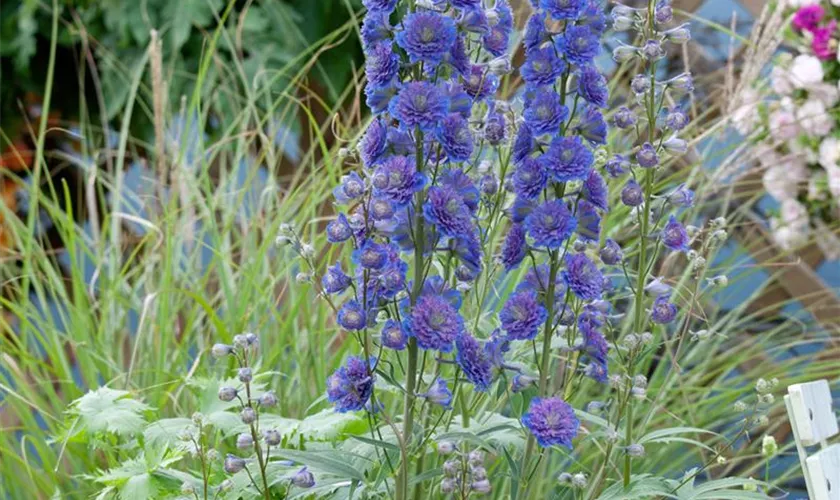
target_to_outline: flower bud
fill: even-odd
[[[244,469],[247,462],[244,459],[228,453],[224,461],[224,469],[226,473],[230,474],[234,474]]]
[[[280,235],[275,238],[275,245],[280,246],[284,246],[292,242],[292,239],[289,237],[284,235]]]
[[[678,109],[674,109],[667,114],[665,120],[666,126],[672,130],[679,131],[683,129],[687,126],[688,122],[688,118],[686,114]]]
[[[665,52],[660,41],[651,39],[652,40],[647,40],[641,50],[642,54],[647,60],[651,61],[655,61],[660,59],[665,56]]]
[[[513,377],[511,388],[512,392],[517,393],[522,391],[535,384],[538,379],[522,374],[517,374]]]
[[[560,473],[557,479],[561,484],[571,484],[572,478],[572,474],[571,474],[567,472]]]
[[[487,479],[486,469],[483,467],[473,467],[470,472],[474,481],[479,481]]]
[[[216,358],[221,358],[226,356],[232,353],[234,348],[233,346],[221,343],[217,343],[212,346],[211,352],[212,356]]]
[[[278,400],[274,392],[269,391],[261,395],[258,399],[260,406],[265,407],[273,407],[278,404]]]
[[[679,44],[684,44],[691,40],[691,35],[688,23],[685,23],[681,25],[669,30],[664,32],[665,39],[672,43]]]
[[[353,152],[348,148],[343,147],[338,150],[338,158],[341,160],[345,159],[351,156]]]
[[[468,463],[473,466],[478,466],[483,465],[485,459],[485,455],[483,451],[479,450],[475,450],[470,452],[468,456]]]
[[[666,24],[670,22],[673,18],[673,12],[672,8],[668,2],[660,2],[656,8],[654,14],[654,19],[657,24]]]
[[[751,477],[750,477],[748,482],[744,483],[743,488],[745,491],[756,492],[758,491],[758,485],[756,481]]]
[[[268,429],[263,432],[263,436],[265,441],[267,445],[272,446],[277,446],[282,442],[282,438],[281,434],[277,430],[273,429]]]
[[[460,470],[460,462],[457,460],[448,460],[443,465],[443,472],[446,477],[455,477],[459,474]]]
[[[646,388],[648,384],[647,376],[640,374],[636,375],[633,379],[633,386],[636,387]]]
[[[485,494],[491,492],[491,486],[490,482],[486,479],[478,481],[474,481],[471,485],[471,490],[481,494]]]
[[[638,52],[639,49],[633,46],[622,44],[613,49],[612,58],[618,63],[622,63],[630,60],[634,58]]]
[[[220,456],[219,452],[215,449],[210,448],[212,449],[207,450],[205,454],[206,458],[210,461],[214,461],[218,460]]]
[[[657,297],[663,295],[667,294],[671,292],[671,286],[664,282],[662,277],[656,277],[649,282],[644,288],[644,290],[653,296]]]
[[[192,422],[196,425],[200,426],[204,424],[204,416],[202,413],[198,412],[194,412],[191,417]]]
[[[237,397],[237,391],[234,387],[224,386],[219,389],[218,397],[222,401],[227,402],[231,401]]]
[[[233,489],[234,485],[233,481],[230,479],[226,479],[220,483],[218,487],[219,491],[224,492],[229,491]]]
[[[727,221],[725,217],[719,217],[714,219],[710,222],[710,226],[715,229],[721,229],[726,227],[727,225]]]
[[[627,446],[625,449],[626,454],[632,458],[639,458],[645,456],[645,450],[643,445],[636,443]]]
[[[728,278],[724,275],[719,275],[708,279],[710,285],[718,287],[726,287],[728,283]]]
[[[309,283],[312,281],[312,274],[307,272],[299,272],[298,274],[297,272],[295,279],[298,284],[302,284]]]
[[[747,405],[745,402],[741,401],[737,401],[734,405],[733,407],[735,411],[739,412],[743,412],[747,410]]]
[[[759,394],[763,394],[768,392],[772,390],[772,386],[770,382],[763,378],[759,378],[756,382],[755,389]]]
[[[635,349],[639,343],[639,339],[637,335],[632,333],[626,335],[622,340],[623,345],[629,349]]]
[[[613,122],[615,126],[621,129],[626,129],[630,128],[634,126],[637,120],[635,113],[629,108],[625,106],[621,106],[616,112],[613,118]]]
[[[253,437],[247,433],[242,433],[237,436],[236,447],[240,449],[248,449],[254,446],[254,442]]]
[[[662,145],[665,150],[673,154],[682,154],[686,153],[688,145],[686,141],[675,135],[664,141]]]
[[[587,486],[586,476],[582,473],[577,473],[572,476],[571,484],[575,488],[582,489]]]
[[[675,90],[688,93],[694,91],[693,80],[689,73],[683,73],[665,82],[667,86],[673,90]]]
[[[634,21],[632,17],[622,16],[613,17],[613,22],[612,26],[613,30],[617,32],[626,31],[632,28]]]
[[[251,367],[244,367],[238,369],[237,375],[239,380],[244,383],[250,383],[253,378],[253,373]]]
[[[767,393],[769,394],[764,394],[759,396],[760,401],[764,404],[769,405],[773,404],[775,401],[775,396],[771,393]]]
[[[279,226],[279,231],[284,234],[289,234],[293,233],[293,228],[291,224],[287,223],[281,223],[280,228]]]
[[[716,460],[717,464],[720,465],[724,465],[727,463],[727,459],[723,455],[719,455]]]
[[[649,332],[644,332],[638,336],[641,344],[645,345],[650,344],[653,340],[653,335]]]
[[[496,75],[501,76],[506,75],[512,72],[512,66],[510,60],[506,57],[499,57],[492,60],[488,63],[488,68],[490,72]]]
[[[456,448],[455,444],[449,441],[442,441],[437,444],[437,450],[439,454],[444,455],[448,455],[454,452]]]
[[[315,255],[315,249],[311,244],[307,243],[306,243],[301,246],[300,252],[303,257],[309,259],[314,257]]]
[[[248,342],[246,337],[245,334],[238,334],[233,337],[233,342],[235,346],[240,348],[244,348],[248,346]]]
[[[650,90],[651,86],[651,81],[649,76],[644,74],[636,74],[631,81],[631,90],[638,96],[647,94]]]
[[[756,421],[756,425],[760,427],[765,427],[769,425],[769,419],[767,415],[761,415]]]
[[[639,207],[644,201],[644,194],[641,187],[638,183],[631,179],[626,183],[621,192],[621,199],[623,204],[630,207]]]
[[[315,484],[315,479],[313,474],[307,470],[307,466],[305,466],[295,474],[292,479],[292,484],[299,488],[307,489],[313,487]]]
[[[774,436],[770,435],[765,435],[762,441],[761,454],[766,458],[771,458],[775,456],[778,452],[778,446]]]
[[[246,407],[241,411],[240,416],[241,420],[244,424],[249,425],[255,422],[257,418],[257,414],[255,410],[251,407]]]
[[[646,388],[640,387],[635,387],[635,386],[631,388],[631,395],[635,398],[640,400],[644,400],[646,397],[647,393]]]
[[[457,479],[448,477],[442,480],[440,489],[441,493],[448,494],[453,493],[457,490],[458,484]]]

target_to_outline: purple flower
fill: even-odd
[[[398,0],[363,0],[362,3],[366,9],[371,12],[382,11],[388,13],[392,12],[395,8]]]
[[[673,191],[667,197],[669,203],[677,206],[688,207],[692,207],[694,200],[694,193],[691,189],[687,188],[685,184],[682,184]]]
[[[486,71],[484,67],[479,65],[472,65],[469,72],[468,76],[464,77],[463,83],[465,92],[477,101],[482,100],[495,93],[499,84],[498,76]]]
[[[408,336],[400,323],[391,319],[388,319],[383,326],[381,332],[381,341],[382,345],[391,349],[399,351],[406,348],[408,341]]]
[[[498,57],[504,54],[508,47],[511,32],[513,28],[513,19],[512,12],[509,5],[506,0],[496,0],[493,10],[495,14],[496,24],[490,23],[490,29],[483,35],[482,40],[485,49],[494,56]]]
[[[468,122],[465,118],[458,114],[449,114],[438,126],[436,135],[439,142],[450,161],[455,162],[461,162],[469,159],[473,150],[473,139]]]
[[[551,200],[540,205],[526,217],[525,223],[528,233],[534,240],[534,247],[559,248],[576,229],[577,221],[571,213],[564,202],[557,200]]]
[[[529,157],[534,150],[535,142],[531,129],[527,124],[522,124],[517,132],[512,149],[512,158],[514,163],[518,164],[526,159],[525,158]]]
[[[607,126],[602,115],[597,108],[591,105],[584,105],[579,116],[579,124],[574,128],[578,133],[592,144],[598,144],[602,145],[606,144]]]
[[[374,11],[367,14],[363,22],[361,30],[363,49],[369,50],[376,46],[378,43],[389,39],[391,35],[391,26],[389,22],[389,14],[382,11]]]
[[[554,180],[561,182],[586,179],[591,169],[594,157],[591,151],[584,145],[579,137],[574,136],[556,138],[552,141],[546,154],[541,156],[540,160]]]
[[[355,264],[359,265],[363,268],[371,270],[380,270],[387,264],[388,250],[385,245],[377,243],[372,240],[368,239],[357,249],[353,251],[352,259]]]
[[[511,386],[511,392],[518,393],[523,391],[536,383],[537,379],[533,377],[519,373],[514,376]]]
[[[452,392],[448,387],[446,381],[439,376],[430,387],[426,393],[420,395],[421,397],[425,397],[428,401],[441,406],[446,409],[451,408]]]
[[[555,20],[576,20],[583,10],[585,6],[585,0],[539,0],[539,7],[546,10]]]
[[[578,19],[579,24],[588,26],[594,33],[602,34],[606,30],[607,24],[606,14],[604,14],[601,2],[597,0],[588,0],[584,9]]]
[[[817,4],[800,7],[794,15],[792,23],[798,30],[813,31],[817,28],[822,18],[825,14],[825,11],[823,7]]]
[[[640,148],[636,155],[636,160],[641,168],[648,168],[655,167],[659,163],[659,159],[653,145],[646,141]]]
[[[342,177],[341,184],[334,189],[333,193],[336,199],[336,202],[340,204],[345,204],[363,195],[364,194],[365,188],[365,183],[356,172],[351,172],[351,173]]]
[[[450,0],[450,4],[454,7],[465,10],[470,9],[478,8],[481,4],[481,0]]]
[[[387,85],[389,86],[381,87],[368,86],[365,88],[366,104],[371,110],[372,114],[380,114],[387,111],[392,102],[394,97],[397,93],[397,89],[395,85]]]
[[[688,122],[688,118],[686,114],[679,109],[673,109],[666,115],[665,122],[667,127],[675,131],[679,131],[683,129],[687,126]]]
[[[324,291],[329,294],[334,294],[341,293],[349,287],[351,283],[351,278],[344,273],[339,262],[328,268],[321,280]]]
[[[578,221],[577,228],[577,232],[583,241],[595,242],[599,240],[600,234],[600,228],[601,218],[594,205],[585,199],[579,201],[575,215]]]
[[[428,191],[427,198],[423,211],[426,220],[435,225],[444,236],[456,237],[468,234],[473,231],[473,227],[470,212],[462,198],[452,187],[445,185],[431,187]]]
[[[490,28],[486,12],[480,8],[469,9],[462,13],[458,24],[460,29],[466,32],[471,33],[484,34],[488,32]]]
[[[336,219],[327,224],[326,230],[327,234],[327,238],[330,243],[338,243],[346,241],[353,235],[353,231],[348,222],[347,217],[341,212]]]
[[[421,295],[418,299],[404,325],[409,334],[417,339],[417,343],[420,348],[436,350],[443,352],[450,352],[454,341],[464,330],[464,324],[463,319],[452,305],[442,296],[429,294],[430,295]]]
[[[529,340],[537,337],[539,326],[545,322],[547,314],[545,309],[538,299],[536,292],[532,290],[523,290],[513,293],[505,304],[499,315],[502,328],[510,339],[519,340]]]
[[[373,168],[380,160],[387,150],[388,144],[387,135],[388,129],[385,123],[379,119],[373,120],[360,141],[358,149],[364,166],[368,168]]]
[[[372,178],[373,194],[391,201],[398,207],[404,206],[410,202],[414,194],[422,189],[425,183],[425,177],[416,171],[414,159],[403,156],[394,156],[387,159],[375,169]]]
[[[454,81],[451,81],[443,85],[443,91],[450,103],[450,113],[455,113],[459,114],[465,118],[469,118],[472,110],[472,97],[466,93],[462,84]]]
[[[571,406],[558,397],[544,399],[538,398],[532,399],[527,413],[523,415],[522,422],[534,436],[541,447],[548,447],[559,445],[572,449],[572,439],[577,435],[580,424]]]
[[[640,185],[633,179],[629,179],[621,191],[621,199],[623,204],[630,207],[636,207],[641,205],[644,201],[644,194]]]
[[[327,393],[328,399],[335,407],[336,411],[341,412],[356,411],[364,409],[366,403],[372,394],[374,378],[364,360],[358,357],[350,356],[344,366],[338,368],[327,380]]]
[[[506,137],[506,122],[504,117],[501,113],[495,112],[490,112],[485,120],[484,131],[484,139],[492,146],[497,146],[502,143],[503,143]]]
[[[456,361],[466,377],[475,387],[479,391],[487,391],[493,380],[493,373],[494,365],[488,353],[474,337],[465,331],[456,339],[455,344],[457,348]]]
[[[522,224],[513,224],[507,234],[502,247],[500,260],[504,266],[506,271],[510,271],[519,265],[524,259],[526,255],[526,231]]]
[[[604,108],[607,104],[608,96],[608,90],[604,76],[593,66],[584,66],[580,71],[578,75],[578,94],[586,101],[598,107]]]
[[[439,184],[452,187],[462,198],[467,207],[473,212],[477,210],[480,198],[478,190],[470,177],[460,169],[447,169],[439,177]]]
[[[468,75],[471,67],[471,63],[462,37],[458,37],[447,55],[442,60],[451,66],[461,75]]]
[[[573,293],[579,298],[585,300],[592,300],[599,299],[602,294],[604,286],[604,278],[601,272],[595,264],[583,253],[578,253],[566,256],[566,268],[563,272],[563,279]]]
[[[542,264],[534,268],[529,269],[522,281],[517,287],[516,291],[527,290],[533,290],[541,294],[547,294],[550,280],[550,267],[546,264]],[[555,303],[562,301],[565,290],[565,285],[560,274],[555,277],[554,285]]]
[[[367,54],[365,70],[368,84],[377,87],[383,87],[387,85],[397,76],[399,68],[399,56],[393,52],[391,44],[385,43],[380,43],[373,47]]]
[[[652,307],[651,315],[651,319],[654,323],[661,324],[667,324],[672,322],[676,317],[678,310],[675,304],[669,302],[669,294],[663,294],[656,298]]]
[[[478,232],[474,230],[469,233],[453,238],[450,242],[450,246],[462,264],[466,266],[474,273],[478,273],[481,269],[482,257],[482,252],[481,243],[478,237]]]
[[[560,124],[568,118],[569,112],[568,108],[561,103],[559,95],[548,89],[539,89],[527,104],[524,113],[525,122],[536,135],[551,133],[555,133],[559,131]]]
[[[293,485],[299,488],[306,489],[313,487],[315,484],[315,479],[313,474],[309,471],[308,471],[306,465],[296,472],[291,481]]]
[[[541,49],[535,49],[527,53],[526,60],[520,70],[521,76],[525,82],[535,87],[549,86],[553,85],[558,77],[561,76],[566,69],[565,63],[557,55],[554,47],[549,46]]]
[[[390,219],[394,216],[395,212],[393,205],[390,200],[382,198],[372,198],[369,204],[368,212],[373,220],[377,222],[386,221]]]
[[[599,255],[603,263],[607,265],[615,265],[619,263],[623,260],[623,252],[620,246],[612,239],[607,238],[604,246],[601,250]]]
[[[551,35],[545,27],[546,17],[546,13],[537,11],[531,16],[527,22],[523,38],[523,44],[527,53],[539,48],[545,43],[551,40]]]
[[[390,113],[405,127],[412,128],[418,126],[424,129],[431,130],[446,117],[448,110],[448,101],[445,95],[438,86],[424,81],[410,82],[404,85],[395,99],[391,101],[389,108]]]
[[[636,116],[634,112],[625,106],[623,106],[618,109],[613,117],[613,124],[617,127],[621,129],[626,129],[634,126],[636,122]]]
[[[456,40],[457,32],[454,21],[450,18],[435,12],[427,11],[420,11],[406,15],[403,21],[403,30],[398,33],[396,37],[397,44],[405,50],[412,62],[423,61],[433,64],[437,64],[452,47]]]
[[[461,294],[458,290],[453,288],[439,276],[430,276],[424,283],[421,291],[421,295],[437,295],[445,298],[455,310],[459,310],[462,304],[462,299]]]
[[[367,316],[365,311],[359,303],[356,300],[352,299],[343,304],[339,310],[337,316],[337,322],[344,329],[352,331],[361,331],[367,326]]]
[[[662,240],[664,245],[671,250],[676,251],[684,251],[688,250],[689,237],[685,228],[672,214],[662,231]]]
[[[611,176],[609,177],[615,178],[625,173],[630,167],[630,162],[624,155],[616,154],[612,158],[608,160],[604,167],[606,172]]]
[[[583,197],[599,209],[604,210],[608,210],[608,199],[609,191],[605,181],[601,175],[596,170],[591,170],[588,176],[582,186],[582,191]]]
[[[548,179],[546,170],[540,162],[533,158],[528,157],[517,166],[513,176],[513,182],[514,192],[519,196],[529,199],[534,199],[538,198],[545,187]]]
[[[591,63],[600,51],[600,41],[597,33],[593,32],[589,27],[573,25],[567,27],[564,34],[557,42],[558,47],[566,56],[569,61],[580,66],[586,65]]]

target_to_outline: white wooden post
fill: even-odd
[[[827,439],[840,433],[837,420],[832,405],[832,399],[829,385],[826,379],[814,382],[793,385],[788,388],[788,394],[784,398],[806,484],[811,500],[840,500],[840,444],[827,446]],[[809,457],[805,447],[819,445],[822,450]]]

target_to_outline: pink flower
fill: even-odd
[[[825,14],[823,7],[819,5],[802,6],[795,14],[792,23],[797,29],[802,30],[812,31],[816,29],[819,22]]]
[[[826,60],[830,60],[834,58],[836,53],[836,44],[832,43],[831,35],[833,34],[836,28],[837,22],[832,20],[829,24],[823,27],[815,28],[813,32],[812,48],[815,54],[819,59]]]

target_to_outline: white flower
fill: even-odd
[[[833,128],[833,120],[827,112],[825,107],[821,101],[814,99],[810,99],[803,104],[796,112],[796,116],[803,130],[809,135],[818,137],[822,137],[828,134]]]
[[[791,77],[796,88],[806,88],[815,84],[823,82],[824,73],[821,61],[817,57],[805,54],[802,54],[794,58],[790,71]]]
[[[770,133],[775,140],[782,142],[790,140],[796,137],[800,133],[800,128],[796,118],[793,113],[784,109],[779,109],[770,114],[769,119],[769,129]]]
[[[732,123],[736,130],[743,136],[747,136],[754,131],[759,120],[759,114],[756,108],[757,103],[759,99],[757,92],[752,89],[745,89],[739,97],[740,104],[732,113]]]
[[[778,201],[783,201],[791,199],[795,199],[799,191],[799,184],[806,179],[807,175],[805,166],[795,161],[787,161],[767,168],[762,177],[762,181],[763,185],[769,194]]]
[[[808,87],[809,98],[816,99],[820,101],[827,109],[835,105],[840,97],[840,90],[832,84],[822,82]]]
[[[782,96],[790,95],[795,90],[790,71],[780,66],[774,66],[771,71],[771,76],[770,74],[772,88],[775,93]]]
[[[828,187],[830,192],[835,199],[840,199],[840,167],[834,166],[830,168],[826,168],[827,175],[828,179]]]
[[[825,169],[836,168],[838,167],[838,160],[840,160],[840,141],[834,137],[828,137],[823,139],[819,147],[819,162]]]
[[[771,227],[774,239],[779,246],[786,250],[790,250],[800,246],[805,243],[808,237],[809,229],[809,222],[807,209],[800,203],[794,199],[788,199],[781,202],[780,218],[771,219]]]
[[[807,241],[808,234],[796,228],[789,227],[782,224],[776,219],[771,219],[771,227],[774,241],[784,250],[791,250],[800,246]]]
[[[802,230],[807,230],[809,218],[808,217],[808,211],[806,207],[795,199],[786,199],[781,202],[780,215],[782,223],[783,223],[787,226]]]

